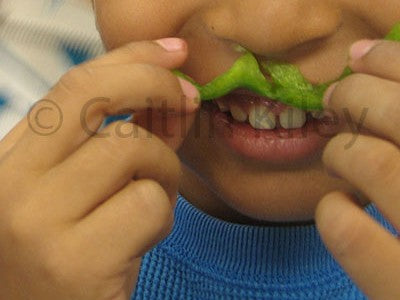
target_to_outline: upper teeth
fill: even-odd
[[[306,122],[306,112],[302,110],[295,108],[288,108],[280,114],[279,118],[281,126],[285,129],[299,128],[303,127]]]
[[[307,112],[306,112],[297,108],[288,107],[277,116],[266,106],[262,104],[253,104],[249,105],[249,110],[247,113],[240,105],[233,103],[228,105],[226,102],[218,100],[216,102],[220,111],[225,112],[231,111],[230,112],[234,120],[240,122],[244,122],[248,121],[253,128],[258,129],[273,129],[277,127],[278,117],[281,126],[285,129],[294,129],[303,127],[307,121]],[[321,119],[326,115],[322,112],[316,111],[311,111],[310,113],[314,119]]]
[[[312,111],[311,114],[313,118],[318,119],[323,119],[325,115],[324,114],[322,111]]]
[[[237,121],[241,122],[245,122],[247,119],[247,113],[239,106],[234,104],[230,106],[230,109],[232,117]]]
[[[253,128],[258,129],[274,129],[276,126],[276,118],[275,116],[266,106],[262,105],[252,105],[250,109],[249,118],[249,122]]]
[[[229,111],[229,107],[225,102],[221,100],[218,100],[216,101],[219,108],[221,112],[227,112]]]

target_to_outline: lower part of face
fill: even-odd
[[[260,61],[280,60],[297,65],[305,76],[313,83],[325,82],[337,78],[347,64],[348,48],[355,41],[362,38],[381,38],[400,18],[400,3],[396,0],[377,1],[373,0],[352,1],[348,0],[297,0],[284,2],[271,0],[187,0],[183,1],[159,0],[96,0],[95,4],[99,29],[107,47],[111,49],[131,41],[146,40],[175,36],[185,38],[189,45],[189,57],[181,69],[200,83],[206,83],[229,68],[240,54],[235,50],[235,45],[241,45],[253,52]],[[321,159],[323,148],[338,127],[333,115],[321,120],[307,112],[294,111],[287,107],[275,105],[267,99],[260,99],[241,90],[220,99],[219,107],[215,101],[202,107],[193,128],[179,152],[185,169],[180,192],[190,201],[209,213],[219,217],[232,216],[229,220],[250,219],[274,221],[312,220],[317,203],[323,195],[337,189],[352,191],[351,187],[340,179],[329,176],[324,169]],[[263,105],[273,112],[266,124]],[[258,122],[256,115],[262,115]],[[298,127],[289,129],[283,127]]]

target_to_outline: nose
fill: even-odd
[[[292,0],[288,1],[276,0],[220,0],[216,6],[206,12],[203,16],[205,24],[209,31],[219,38],[233,41],[260,55],[269,55],[275,53],[281,53],[297,46],[311,41],[325,38],[335,33],[338,29],[341,23],[342,15],[338,2],[341,1],[331,0]]]

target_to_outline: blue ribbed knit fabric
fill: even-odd
[[[305,299],[367,299],[351,281],[325,248],[314,225],[283,227],[264,227],[233,224],[217,219],[205,214],[186,201],[182,196],[178,196],[178,200],[175,212],[175,222],[172,233],[143,258],[137,286],[132,299],[144,299],[148,300],[161,299],[292,299],[300,300]],[[372,204],[364,209],[382,225],[394,234],[395,230],[382,216]]]

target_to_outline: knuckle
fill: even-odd
[[[169,198],[166,192],[161,185],[157,182],[153,180],[147,179],[141,179],[135,186],[134,191],[135,197],[138,197],[138,199],[142,199],[144,201],[139,201],[140,205],[139,209],[146,217],[149,222],[154,225],[154,230],[158,233],[165,230],[165,226],[171,224],[172,220],[172,206],[170,202]]]
[[[385,142],[370,149],[365,149],[363,155],[365,157],[365,161],[369,163],[370,172],[369,173],[373,180],[378,180],[390,182],[396,179],[400,176],[399,168],[400,160],[400,154],[398,149],[393,145],[388,142]]]
[[[91,84],[94,80],[93,70],[89,67],[85,65],[81,65],[72,69],[64,75],[61,78],[56,86],[57,87],[70,94],[76,94],[74,93],[85,91]]]

